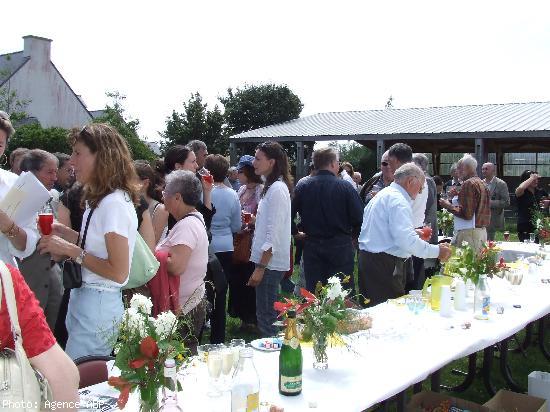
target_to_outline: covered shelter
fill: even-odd
[[[404,142],[410,145],[414,151],[428,154],[431,159],[431,170],[434,175],[448,175],[450,165],[464,153],[474,153],[480,166],[488,160],[497,164],[498,175],[508,180],[516,180],[525,168],[537,169],[543,176],[550,176],[550,102],[497,104],[376,110],[321,113],[241,133],[230,137],[230,153],[235,164],[238,144],[272,140],[282,142],[297,142],[296,165],[297,178],[304,175],[307,158],[312,153],[304,153],[304,143],[319,141],[344,141],[353,140],[375,151],[377,155],[378,165],[384,151],[396,142]]]

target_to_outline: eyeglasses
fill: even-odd
[[[382,163],[381,161],[381,166],[386,167],[390,164],[389,163],[384,161]]]

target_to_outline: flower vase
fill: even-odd
[[[140,412],[157,412],[159,409],[158,388],[155,384],[151,384],[147,386],[141,386],[139,390],[140,394]]]
[[[313,342],[314,360],[313,365],[314,369],[322,370],[326,370],[328,367],[328,362],[327,349],[328,339],[327,335],[323,334],[318,335],[314,333],[313,338]]]

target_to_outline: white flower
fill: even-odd
[[[333,284],[340,284],[340,279],[338,277],[334,276],[333,276],[329,278],[327,282],[332,285]]]
[[[536,227],[540,229],[542,226],[542,222],[540,218],[539,217],[536,221]]]
[[[170,311],[166,311],[159,314],[153,323],[154,323],[155,330],[158,337],[160,340],[167,338],[171,332],[172,332],[177,321],[177,317]]]
[[[466,241],[463,241],[461,245],[462,247],[466,247],[470,244]]]
[[[336,298],[340,297],[343,299],[346,297],[349,292],[350,291],[344,290],[343,291],[339,278],[335,277],[332,277],[327,280],[329,281],[328,282],[327,299],[332,300],[336,299]]]
[[[130,307],[133,308],[142,313],[148,315],[150,314],[153,306],[152,302],[149,298],[144,296],[140,294],[135,294],[132,298],[130,302]]]
[[[128,329],[133,333],[137,333],[141,337],[147,337],[148,333],[146,325],[146,318],[135,308],[131,307],[126,310],[126,321]]]

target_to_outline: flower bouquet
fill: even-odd
[[[145,411],[158,409],[158,393],[164,382],[163,370],[165,360],[169,358],[175,359],[177,367],[181,366],[188,353],[183,342],[183,338],[179,332],[180,322],[177,316],[169,311],[161,313],[155,318],[150,316],[152,305],[151,299],[139,294],[132,296],[129,307],[125,311],[119,329],[118,340],[115,345],[115,352],[116,356],[115,365],[120,369],[121,373],[119,377],[110,377],[108,383],[118,389],[120,393],[117,404],[120,409],[124,408],[128,400],[131,391],[138,389],[140,393],[140,409]]]
[[[444,274],[451,276],[460,276],[465,282],[469,279],[475,286],[481,274],[486,274],[489,278],[498,273],[506,267],[506,265],[503,258],[498,259],[498,254],[500,250],[493,241],[488,241],[483,247],[477,255],[473,249],[467,242],[463,242],[460,248],[456,247],[452,247],[452,252],[451,257],[447,263],[445,263]]]
[[[342,282],[336,275],[330,278],[325,286],[318,282],[315,295],[302,287],[300,291],[303,300],[299,302],[286,298],[284,302],[275,302],[274,308],[282,315],[291,309],[295,310],[303,327],[301,332],[302,340],[313,342],[314,355],[315,359],[313,366],[317,369],[326,369],[328,366],[327,349],[330,339],[343,342],[340,335],[357,331],[349,324],[353,322],[366,328],[370,327],[370,318],[364,322],[358,322],[357,311],[348,308],[347,296],[350,292],[342,288],[342,283],[349,283],[350,277],[346,276]]]
[[[446,209],[441,209],[443,210],[437,211],[437,223],[438,227],[441,231],[442,235],[447,236],[452,236],[453,232],[454,224],[454,218],[453,214]]]
[[[532,222],[535,232],[538,237],[541,244],[548,243],[550,240],[550,216],[546,216],[544,212],[538,208],[534,208],[533,213],[533,217]]]

